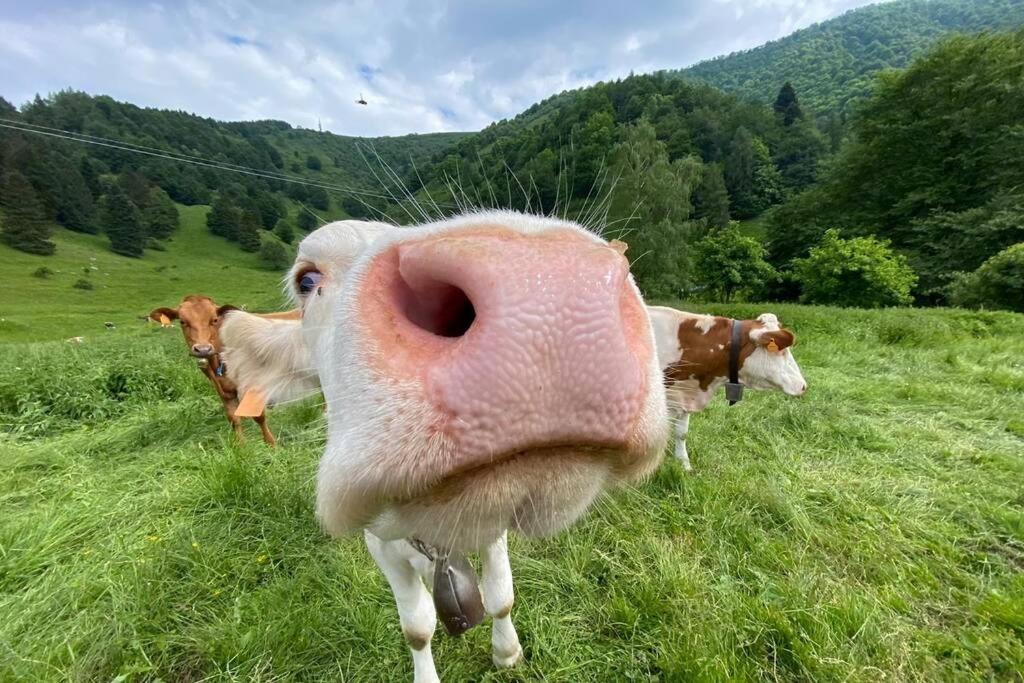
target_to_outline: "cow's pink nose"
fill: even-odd
[[[361,291],[362,319],[367,322],[381,363],[393,379],[417,381],[438,417],[436,429],[450,437],[457,447],[459,464],[467,466],[496,456],[545,447],[582,446],[624,447],[630,441],[648,393],[646,370],[652,353],[646,312],[628,277],[628,261],[613,249],[570,231],[528,236],[497,228],[430,237],[397,245],[376,258]]]

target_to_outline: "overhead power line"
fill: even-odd
[[[82,143],[95,145],[204,167],[233,172],[266,179],[305,185],[344,194],[388,200],[394,200],[393,196],[337,185],[312,181],[296,176],[258,169],[160,149],[113,139],[96,136],[9,119],[0,118],[0,128],[4,128]]]

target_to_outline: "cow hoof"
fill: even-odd
[[[519,664],[523,658],[523,652],[521,646],[517,646],[516,650],[511,655],[505,656],[501,654],[496,650],[492,653],[492,659],[496,667],[501,668],[511,668]]]

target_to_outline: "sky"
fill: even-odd
[[[369,136],[479,129],[494,121],[514,116],[534,103],[562,91],[635,73],[682,67],[729,52],[751,48],[873,0],[710,0],[577,2],[568,0],[485,1],[393,0],[330,2],[248,2],[241,0],[194,2],[0,0],[0,95],[19,106],[36,95],[71,88],[147,106],[183,110],[222,120],[280,119],[305,128],[322,128],[340,134]]]

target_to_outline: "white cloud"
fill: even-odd
[[[680,67],[733,50],[748,48],[861,4],[869,0],[695,0],[685,3],[605,3],[561,2],[480,3],[456,0],[396,0],[383,9],[376,0],[346,0],[309,6],[227,0],[208,2],[132,4],[126,0],[100,0],[87,7],[71,0],[54,3],[21,3],[6,11],[0,30],[0,94],[19,105],[34,96],[69,87],[150,106],[181,109],[225,120],[274,118],[313,128],[318,120],[335,133],[362,135],[478,129],[495,120],[513,116],[533,103],[561,91],[629,73]],[[370,104],[364,107],[354,103],[361,93]]]

